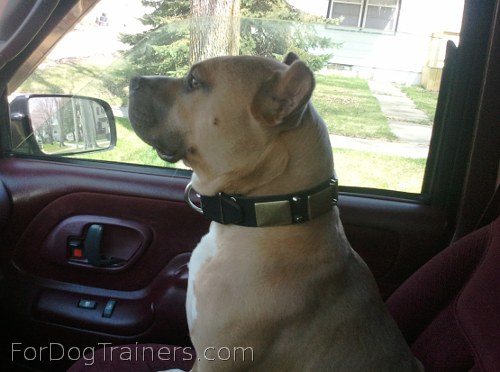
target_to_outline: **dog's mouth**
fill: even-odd
[[[156,151],[158,156],[163,160],[170,163],[175,163],[180,160],[182,159],[182,155],[179,154],[175,152],[168,152],[163,150],[159,148],[155,148]]]

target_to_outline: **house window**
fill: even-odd
[[[400,0],[329,0],[328,12],[327,17],[330,18],[340,19],[340,25],[342,26],[375,29],[387,31],[395,31],[399,14]]]

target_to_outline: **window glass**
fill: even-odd
[[[290,4],[278,1],[272,3],[262,0],[241,2],[241,17],[236,20],[238,33],[237,54],[252,54],[281,59],[289,51],[295,51],[314,70],[317,82],[312,101],[327,124],[334,153],[336,170],[342,185],[416,193],[421,191],[447,40],[459,42],[459,19],[451,23],[447,14],[462,14],[449,8],[450,4],[463,10],[463,1],[433,0],[447,3],[447,7],[437,7],[431,16],[420,0],[397,1],[383,0],[366,1],[346,0],[336,2],[290,0]],[[182,76],[188,69],[190,57],[190,35],[192,24],[189,18],[189,1],[156,1],[154,7],[145,7],[140,0],[123,0],[123,6],[117,7],[115,0],[102,0],[60,43],[25,83],[11,97],[23,93],[63,93],[95,97],[108,102],[113,109],[117,123],[117,144],[111,151],[78,156],[82,158],[161,167],[183,167],[183,163],[169,164],[160,159],[155,151],[141,141],[133,131],[127,117],[128,81],[136,74]],[[379,27],[394,27],[396,14],[399,19],[398,31],[394,33],[363,32],[341,27],[346,22],[358,22],[364,11],[366,24]],[[64,136],[64,141],[55,141],[42,133],[36,139],[46,149],[51,149],[55,157],[64,152],[64,146],[71,147],[74,136]],[[326,19],[327,6],[333,4],[333,11],[343,9],[344,18]],[[226,24],[227,18],[210,18],[203,19],[206,24]],[[414,22],[415,18],[428,20],[424,23]],[[226,44],[235,45],[234,40]]]
[[[360,22],[362,8],[361,4],[357,4],[345,3],[337,2],[334,6],[330,17],[334,19],[339,19],[340,25],[345,26],[354,27],[358,27]]]
[[[397,22],[399,0],[356,0],[352,1],[340,0],[330,0],[330,12],[329,17],[333,19],[339,19],[341,26],[355,27],[388,31],[395,31]]]
[[[366,16],[364,27],[389,31],[394,30],[396,22],[395,16],[397,13],[397,9],[391,7],[377,6],[367,5]]]

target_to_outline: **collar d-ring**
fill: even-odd
[[[197,212],[201,214],[203,214],[203,209],[195,204],[191,199],[190,196],[192,188],[192,182],[189,182],[186,187],[184,193],[184,198],[188,205]]]

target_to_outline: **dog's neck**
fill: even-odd
[[[249,191],[248,196],[256,196],[282,194],[292,193],[308,189],[332,177],[334,170],[332,150],[326,126],[311,104],[309,106],[302,117],[301,123],[295,128],[281,133],[277,140],[281,142],[286,148],[288,155],[288,159],[286,167],[268,173],[272,174],[268,182],[263,182],[254,189]]]
[[[313,106],[309,104],[298,124],[290,125],[291,129],[285,130],[279,133],[262,154],[252,169],[233,171],[223,174],[209,181],[194,168],[193,181],[194,189],[202,194],[211,196],[221,192],[228,194],[247,196],[269,196],[293,193],[309,189],[329,179],[334,173],[332,149],[326,127],[320,116],[316,112]]]
[[[301,122],[280,133],[267,148],[259,159],[253,172],[241,173],[239,178],[235,177],[235,173],[225,174],[227,181],[223,177],[215,179],[221,184],[214,193],[208,194],[194,185],[195,190],[201,193],[201,208],[194,205],[190,199],[190,190],[198,175],[193,174],[193,182],[189,184],[185,194],[186,200],[191,206],[213,221],[228,226],[240,225],[245,227],[276,226],[302,224],[327,214],[336,205],[338,196],[338,187],[334,173],[332,150],[326,126],[310,104],[307,110],[301,118]]]

